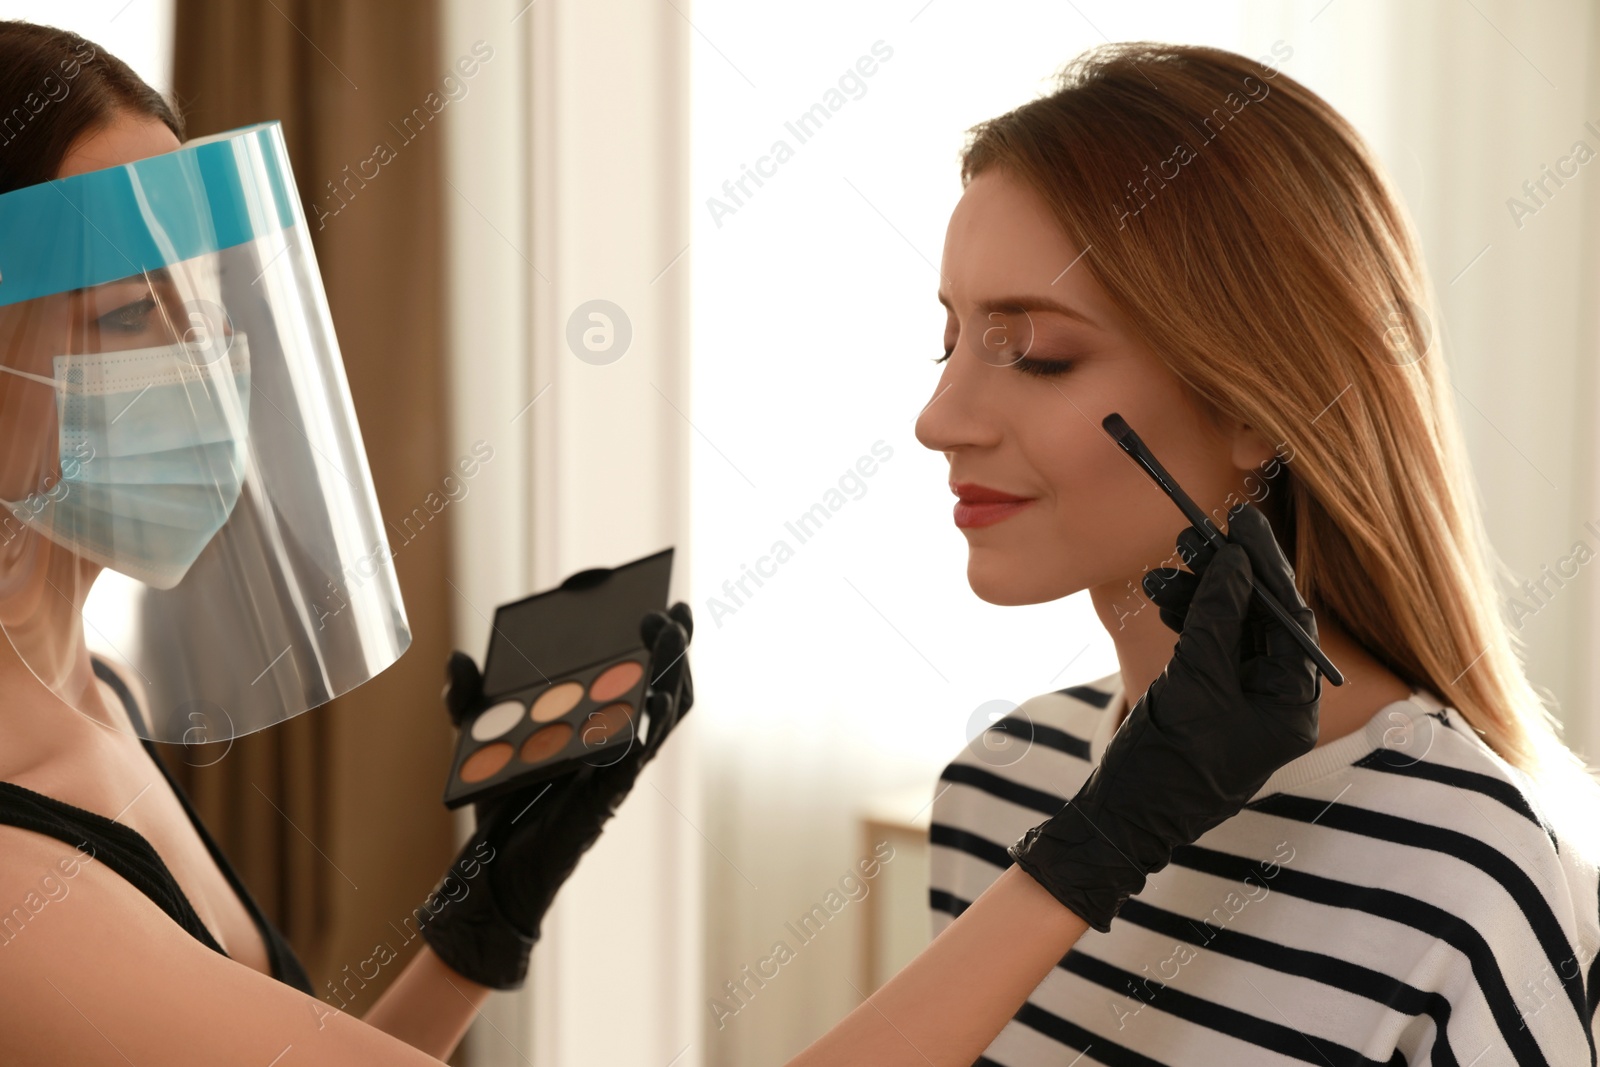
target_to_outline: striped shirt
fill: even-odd
[[[1600,904],[1596,867],[1550,829],[1524,787],[1527,778],[1491,751],[1464,719],[1424,688],[1380,710],[1362,730],[1326,743],[1278,770],[1244,810],[1183,848],[1127,902],[1105,935],[1090,929],[1049,974],[977,1062],[1012,1067],[1153,1067],[1157,1065],[1430,1064],[1475,1067],[1595,1064],[1595,1004],[1600,995]],[[1074,796],[1122,719],[1120,674],[1100,681],[1032,698],[1005,719],[999,744],[972,743],[944,772],[933,807],[930,903],[936,935],[1010,865],[1006,847]]]

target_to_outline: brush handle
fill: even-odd
[[[1296,640],[1330,683],[1336,686],[1344,684],[1344,676],[1314,641],[1292,618],[1276,599],[1252,577],[1250,583],[1256,599],[1271,612]]]

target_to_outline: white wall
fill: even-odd
[[[150,85],[165,94],[170,94],[172,81],[173,25],[173,0],[3,0],[0,4],[0,20],[18,19],[69,30],[91,41],[125,62]]]

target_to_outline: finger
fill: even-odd
[[[447,663],[447,681],[441,695],[454,725],[459,727],[466,716],[481,697],[482,679],[478,666],[471,656],[456,649],[451,654]]]
[[[1319,698],[1321,674],[1313,660],[1277,620],[1269,618],[1262,631],[1267,635],[1266,650],[1245,655],[1239,669],[1240,691],[1258,696],[1269,702],[1292,706],[1302,706]]]
[[[684,629],[687,640],[692,641],[694,626],[693,614],[688,604],[680,601],[674,604],[669,610],[670,616],[678,622]]]
[[[1253,597],[1251,607],[1245,623],[1245,646],[1240,669],[1241,689],[1276,703],[1302,705],[1317,699],[1321,675],[1313,660],[1299,641],[1281,621]],[[1317,644],[1318,634],[1314,615],[1309,607],[1290,612],[1291,619]]]
[[[1225,672],[1227,677],[1216,679],[1231,690],[1237,685],[1237,670],[1244,622],[1252,595],[1250,559],[1242,546],[1228,544],[1219,549],[1203,575],[1188,609],[1178,643],[1176,656],[1195,668],[1211,668]]]
[[[1243,545],[1250,557],[1253,575],[1258,583],[1292,614],[1306,606],[1296,587],[1294,571],[1281,548],[1264,513],[1245,502],[1230,512],[1228,542]]]
[[[648,737],[642,757],[646,762],[652,758],[676,726],[681,717],[677,701],[667,691],[653,691],[646,698],[646,714],[648,718]]]
[[[1142,583],[1148,597],[1158,605],[1161,620],[1169,629],[1181,633],[1188,607],[1198,583],[1197,576],[1203,574],[1207,565],[1216,553],[1216,548],[1191,526],[1185,526],[1176,536],[1177,554],[1182,563],[1190,568],[1190,572],[1185,572],[1176,567],[1158,568],[1147,573]]]
[[[1174,569],[1170,571],[1162,570],[1152,570],[1145,575],[1141,583],[1146,594],[1158,607],[1161,621],[1175,632],[1181,633],[1185,616],[1201,579],[1195,575],[1184,571]]]
[[[664,612],[657,610],[647,613],[641,621],[641,635],[647,647],[653,646],[662,627],[673,620],[683,627],[687,639],[692,639],[694,624],[692,611],[687,603],[681,601],[672,605],[668,611]]]
[[[1191,526],[1186,526],[1177,535],[1176,541],[1179,558],[1196,575],[1202,574],[1216,552],[1216,548]]]
[[[662,690],[670,694],[676,694],[686,664],[688,639],[683,627],[675,620],[669,619],[663,614],[662,618],[667,620],[660,628],[653,642],[649,665],[650,675],[649,688]]]
[[[670,619],[667,613],[658,609],[648,612],[641,618],[639,630],[642,641],[646,648],[653,648],[663,627],[667,625]]]

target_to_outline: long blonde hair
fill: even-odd
[[[1216,48],[1133,41],[1094,48],[1078,56],[1059,74],[1057,91],[974,127],[962,157],[962,182],[998,166],[1041,195],[1095,277],[1158,357],[1213,412],[1236,417],[1289,449],[1271,515],[1304,597],[1320,618],[1331,618],[1405,682],[1432,689],[1547,801],[1545,815],[1580,843],[1600,812],[1600,785],[1560,738],[1560,726],[1528,680],[1493,577],[1510,575],[1488,542],[1434,323],[1439,319],[1417,239],[1383,171],[1354,128],[1321,98],[1274,67]]]

